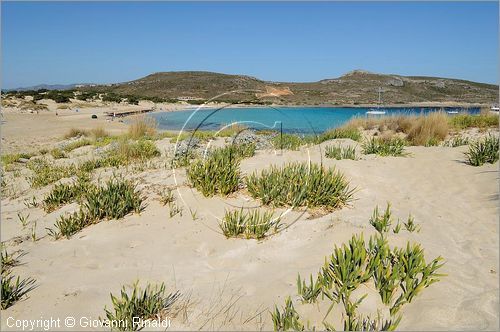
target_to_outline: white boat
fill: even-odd
[[[495,105],[491,106],[491,111],[495,112],[499,112],[499,110],[500,110],[498,105]]]
[[[447,111],[448,114],[457,114],[460,112],[456,111]]]
[[[380,105],[382,104],[382,96],[381,96],[383,91],[382,88],[379,88],[378,91],[378,96],[379,98],[377,108],[372,108],[367,111],[366,114],[373,115],[382,115],[386,114],[386,111],[382,109],[380,109]]]
[[[365,113],[367,114],[378,115],[382,115],[387,113],[386,112],[382,110],[374,109],[370,109],[370,110]]]

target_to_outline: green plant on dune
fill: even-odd
[[[470,142],[469,138],[461,136],[454,136],[452,139],[446,142],[445,146],[453,147],[457,147],[461,146],[468,145]]]
[[[370,224],[381,234],[387,233],[389,229],[392,224],[392,216],[390,203],[387,203],[387,206],[384,213],[381,215],[377,205],[376,207],[371,218],[370,219]]]
[[[356,160],[356,158],[355,147],[347,146],[348,147],[343,147],[339,145],[337,146],[327,146],[325,149],[325,156],[328,158],[332,158],[337,160],[346,159]]]
[[[438,274],[437,270],[443,266],[442,259],[441,257],[437,257],[428,264],[426,263],[423,250],[419,244],[411,244],[408,242],[405,248],[397,248],[393,251],[399,265],[399,273],[401,274],[400,285],[402,292],[390,310],[392,315],[398,312],[402,305],[406,303],[410,303],[423,289],[440,280],[439,278],[445,274]]]
[[[424,257],[424,252],[420,245],[407,242],[406,247],[400,248],[390,248],[388,238],[379,234],[370,237],[369,241],[365,242],[362,235],[352,235],[348,243],[339,247],[335,246],[333,253],[325,259],[325,263],[318,273],[316,278],[310,274],[309,283],[297,276],[297,291],[302,303],[313,303],[326,300],[330,302],[326,314],[321,322],[326,330],[331,331],[335,330],[334,326],[328,322],[327,318],[335,305],[341,305],[343,311],[342,322],[344,330],[395,330],[403,317],[397,314],[402,306],[410,302],[426,288],[438,281],[442,275],[437,272],[444,265],[440,256],[427,263]],[[372,281],[391,317],[383,318],[378,310],[376,317],[359,315],[358,307],[368,294],[353,295],[353,292],[368,281]],[[275,330],[303,329],[304,327],[290,297],[288,297],[282,312],[277,307],[271,314]],[[390,210],[386,209],[385,217],[378,215],[377,219],[390,220]],[[314,326],[310,327],[307,320],[308,329],[316,330]]]
[[[226,211],[224,216],[219,226],[226,237],[238,237],[243,236],[248,239],[252,238],[259,239],[263,239],[272,228],[274,232],[278,231],[280,224],[280,218],[274,218],[272,212],[267,211],[262,213],[258,210],[248,212],[244,212],[242,208],[241,210],[230,211]]]
[[[498,127],[499,123],[499,118],[497,114],[480,114],[476,115],[468,114],[459,114],[449,118],[449,121],[452,126],[458,129],[464,129],[474,127],[482,128],[493,127]]]
[[[62,149],[65,152],[70,152],[78,148],[92,144],[92,141],[88,139],[80,139],[65,145]]]
[[[469,150],[465,154],[467,159],[467,163],[473,166],[481,166],[486,163],[490,163],[492,164],[499,160],[499,141],[498,137],[496,137],[490,134],[490,135],[481,140],[476,141],[469,144]]]
[[[12,274],[11,269],[15,266],[19,264],[19,258],[23,255],[18,253],[17,254],[7,253],[2,244],[1,249],[1,303],[0,307],[3,310],[8,308],[23,297],[30,291],[35,288],[35,281],[32,277],[21,279],[18,275],[17,277]]]
[[[300,321],[300,317],[293,305],[291,298],[287,297],[285,301],[285,305],[282,309],[282,313],[276,305],[275,310],[271,314],[272,319],[275,331],[287,331],[291,330],[298,331],[302,331],[305,329],[304,324]]]
[[[302,146],[308,143],[307,139],[304,138],[294,134],[280,134],[282,135],[278,135],[274,136],[271,140],[271,143],[275,149],[295,150],[299,150],[301,146]]]
[[[329,210],[337,209],[343,207],[351,201],[353,197],[354,190],[349,187],[349,182],[342,173],[334,169],[327,169],[320,165],[309,163],[291,163],[280,168],[273,166],[269,169],[263,170],[260,174],[254,173],[246,177],[246,185],[248,191],[252,197],[260,199],[263,204],[275,206],[287,206],[298,207],[302,206],[313,207],[320,207]]]
[[[79,173],[77,180],[72,183],[68,184],[56,184],[50,193],[44,198],[43,203],[43,207],[46,212],[51,212],[63,205],[77,200],[90,190],[91,186],[90,178],[87,173]]]
[[[55,182],[63,178],[71,176],[75,173],[75,168],[73,165],[69,166],[60,166],[49,164],[49,162],[43,159],[38,159],[34,160],[30,160],[27,164],[27,166],[34,174],[29,178],[31,185],[35,188],[39,188]]]
[[[4,154],[1,156],[1,160],[4,165],[9,165],[16,162],[19,162],[20,159],[29,159],[34,156],[35,156],[35,153],[31,153],[21,152],[23,153],[18,153]]]
[[[133,330],[133,331],[142,329],[142,325],[138,324],[137,319],[146,320],[165,316],[179,298],[181,293],[177,292],[167,294],[165,284],[163,283],[156,285],[148,284],[144,289],[140,288],[137,281],[132,285],[130,293],[124,285],[118,296],[111,294],[112,309],[103,308],[113,330],[123,330],[121,331]]]
[[[357,128],[351,126],[347,126],[328,130],[318,136],[314,141],[318,144],[328,140],[337,139],[351,139],[355,141],[360,141],[362,137],[361,132]]]
[[[419,232],[420,230],[420,226],[415,223],[414,217],[410,214],[408,217],[407,222],[404,222],[403,224],[405,228],[408,232],[412,232],[416,231]]]
[[[65,153],[65,152],[58,148],[55,148],[51,150],[50,153],[54,159],[68,158],[67,157]]]
[[[238,190],[240,179],[240,172],[239,167],[242,156],[249,152],[245,150],[240,151],[232,145],[228,147],[216,149],[209,154],[205,159],[198,159],[191,163],[187,170],[187,176],[191,185],[201,192],[204,196],[209,197],[213,196],[217,194],[225,196]]]
[[[324,284],[322,278],[322,274],[318,275],[315,282],[311,273],[310,277],[310,281],[308,285],[305,280],[300,278],[300,273],[297,278],[297,292],[301,298],[304,303],[312,303],[316,302],[317,298],[322,293]]]
[[[8,272],[2,274],[1,279],[2,288],[1,291],[1,309],[4,310],[8,308],[18,301],[29,292],[35,288],[35,279],[31,278],[32,277],[21,279],[18,275],[17,277]]]
[[[404,156],[406,155],[405,151],[406,141],[400,138],[378,138],[372,137],[371,139],[367,140],[362,144],[363,154],[376,154],[382,156]]]
[[[79,210],[70,215],[61,215],[57,220],[55,224],[55,229],[48,229],[48,234],[57,239],[63,236],[69,238],[82,229],[92,224],[107,219],[120,219],[132,211],[138,213],[142,210],[142,203],[143,199],[139,192],[137,192],[133,183],[120,177],[114,177],[106,182],[105,186],[89,186],[83,193],[81,197],[82,202]]]

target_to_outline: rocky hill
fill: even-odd
[[[305,83],[272,82],[241,75],[231,75],[209,72],[165,72],[155,73],[134,81],[115,84],[84,88],[106,93],[128,96],[183,100],[193,102],[211,99],[230,102],[253,102],[298,105],[302,104],[317,105],[350,105],[375,104],[378,100],[378,89],[382,88],[384,104],[435,103],[448,102],[478,104],[498,103],[498,85],[487,84],[455,79],[377,74],[360,70],[356,70],[337,78]]]

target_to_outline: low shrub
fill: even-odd
[[[325,149],[325,156],[328,158],[332,158],[337,160],[346,159],[356,160],[356,158],[355,147],[347,146],[348,147],[343,147],[339,145],[337,146],[327,146]]]
[[[248,191],[252,197],[260,199],[263,204],[275,206],[287,206],[298,207],[302,206],[315,207],[320,207],[330,210],[337,209],[342,207],[352,200],[353,190],[349,188],[349,183],[343,174],[333,169],[325,169],[322,165],[303,163],[291,163],[280,168],[273,166],[267,170],[263,170],[258,176],[255,172],[246,178],[246,183]]]
[[[27,167],[32,171],[33,171],[34,175],[29,178],[31,185],[35,188],[39,188],[55,182],[63,178],[72,176],[75,172],[75,166],[58,166],[49,164],[46,160],[42,159],[37,159],[35,160],[31,160],[27,163]]]
[[[490,163],[492,164],[499,160],[499,138],[490,134],[489,136],[481,140],[476,141],[469,144],[469,150],[465,154],[467,159],[467,163],[473,166],[480,166],[486,163]]]
[[[266,233],[272,229],[276,232],[278,231],[280,220],[279,218],[273,218],[273,213],[267,211],[262,213],[258,210],[248,212],[244,212],[242,208],[241,210],[230,211],[226,211],[224,217],[219,226],[226,237],[238,237],[243,236],[248,239],[252,238],[257,239],[262,239],[267,235]]]
[[[138,282],[135,282],[132,287],[132,293],[127,292],[127,288],[123,286],[119,296],[110,295],[113,306],[112,310],[104,309],[107,318],[111,323],[112,329],[126,331],[143,329],[141,325],[136,322],[138,318],[142,320],[155,319],[158,317],[165,317],[174,304],[178,299],[180,295],[178,292],[167,294],[164,283],[157,285],[148,284],[143,290],[138,286]]]
[[[376,154],[382,156],[404,156],[406,155],[405,151],[406,141],[403,139],[395,137],[393,138],[378,138],[372,137],[372,138],[363,142],[362,146],[363,154]]]
[[[458,114],[449,118],[449,121],[452,126],[457,129],[464,129],[474,127],[480,128],[495,127],[499,127],[499,118],[498,114],[480,114],[476,115],[468,114]]]

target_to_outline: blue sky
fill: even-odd
[[[2,2],[2,88],[12,88],[43,83],[51,84],[85,82],[105,83],[131,80],[159,71],[201,70],[250,75],[266,80],[285,81],[312,81],[339,76],[353,69],[363,69],[384,73],[451,77],[498,84],[498,29],[498,2],[469,3],[465,2],[418,2],[348,3],[342,2],[290,3],[244,3],[104,2],[69,3],[61,2]]]

